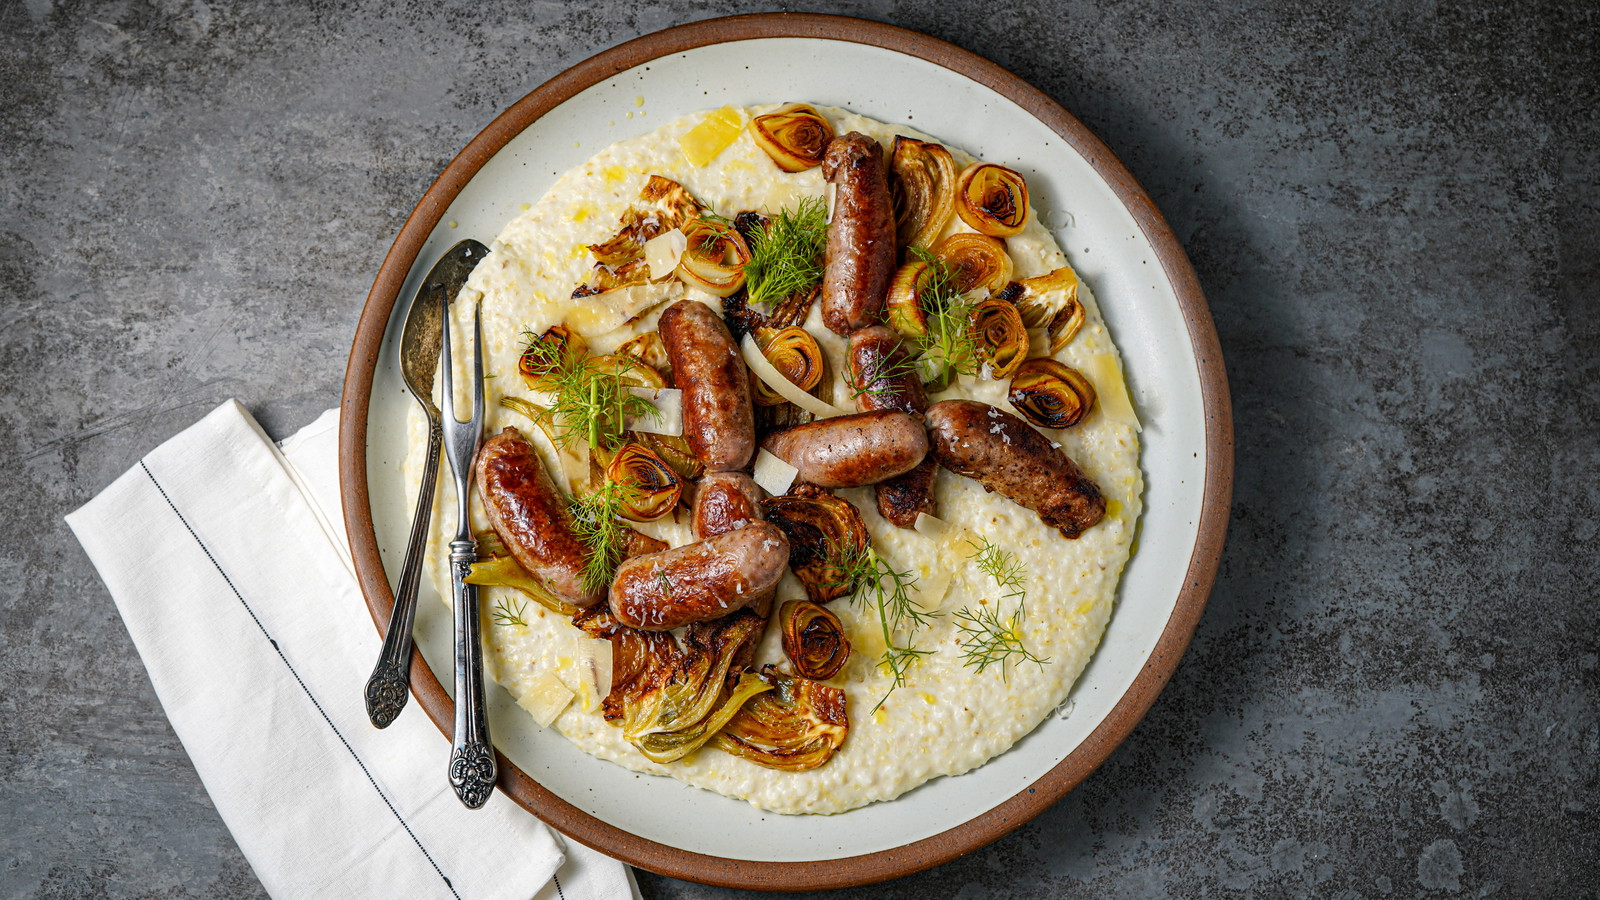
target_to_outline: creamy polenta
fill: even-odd
[[[528,705],[548,708],[551,691],[573,695],[551,724],[584,751],[637,771],[663,775],[780,813],[835,813],[895,797],[937,776],[961,774],[1007,750],[1062,703],[1097,647],[1112,611],[1117,583],[1131,551],[1142,493],[1137,425],[1127,407],[1119,359],[1087,284],[1079,288],[1088,321],[1056,358],[1088,376],[1101,400],[1088,418],[1068,430],[1043,430],[1099,485],[1107,500],[1106,518],[1075,540],[1066,540],[1029,510],[942,469],[934,486],[939,516],[949,527],[922,531],[897,528],[879,517],[871,487],[839,491],[863,513],[875,549],[889,564],[918,578],[912,597],[936,615],[912,639],[926,653],[911,667],[907,683],[895,689],[879,661],[885,645],[872,603],[842,597],[830,603],[854,646],[847,665],[829,683],[847,691],[850,732],[831,761],[801,773],[768,769],[708,746],[671,765],[651,763],[603,718],[577,649],[585,636],[566,619],[497,586],[481,591],[488,674]],[[486,357],[487,435],[514,424],[537,442],[544,440],[524,417],[500,405],[501,396],[525,393],[516,371],[526,336],[564,322],[585,336],[593,353],[604,353],[655,327],[659,306],[629,325],[571,294],[594,265],[587,245],[607,240],[652,174],[678,181],[700,202],[729,217],[744,209],[771,213],[826,192],[819,169],[785,174],[757,145],[741,124],[772,106],[687,115],[645,135],[616,143],[565,175],[504,228],[463,293],[480,292]],[[1017,659],[979,672],[964,655],[957,611],[991,609],[1008,621],[1019,599],[979,568],[976,547],[985,541],[1015,556],[1027,611],[1015,620],[1015,634],[1042,664]],[[1031,212],[1021,233],[1005,241],[1017,279],[1044,274],[1069,263],[1049,232]],[[819,396],[843,408],[853,405],[842,377],[847,340],[822,327],[816,307],[806,324],[828,357],[828,378]],[[980,374],[961,377],[929,399],[973,398],[1009,411],[1006,382]],[[903,127],[880,123],[841,109],[821,108],[837,133],[860,131],[889,146],[897,134],[936,140]],[[430,570],[442,597],[450,597],[445,559],[453,520],[445,490],[434,516]],[[635,526],[674,546],[692,541],[687,514]],[[406,475],[415,484],[427,441],[424,419],[414,412]],[[785,662],[775,621],[760,648],[756,663]],[[721,116],[722,139],[682,138],[710,115]],[[470,334],[472,303],[455,304],[457,335]],[[778,602],[804,595],[789,575],[779,587]],[[470,354],[457,354],[456,383],[465,385]],[[952,216],[949,232],[971,230]],[[973,159],[952,146],[958,166]],[[478,529],[488,528],[474,499]],[[716,297],[698,296],[720,311]]]

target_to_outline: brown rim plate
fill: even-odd
[[[656,59],[716,44],[766,38],[822,39],[868,45],[919,59],[977,82],[1025,110],[1085,158],[1136,222],[1176,299],[1193,356],[1203,410],[1204,482],[1195,522],[1196,537],[1176,604],[1132,684],[1088,736],[1049,771],[1010,798],[941,833],[880,852],[815,861],[773,862],[732,859],[684,850],[638,836],[592,816],[549,791],[501,755],[499,789],[563,834],[619,859],[662,874],[718,886],[775,890],[834,888],[875,882],[918,872],[983,847],[1030,820],[1087,778],[1131,732],[1173,673],[1197,626],[1220,561],[1232,485],[1232,421],[1223,360],[1208,308],[1186,255],[1148,195],[1109,149],[1059,104],[1000,66],[944,41],[891,25],[838,16],[778,13],[713,19],[656,32],[602,52],[546,82],[500,115],[456,156],[415,207],[382,264],[361,315],[347,371],[341,405],[340,470],[346,527],[361,588],[378,630],[384,630],[394,601],[382,561],[372,513],[368,465],[368,417],[386,331],[408,277],[447,209],[484,165],[527,127],[584,90]],[[418,650],[413,657],[413,694],[444,734],[449,735],[454,704]]]

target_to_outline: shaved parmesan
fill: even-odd
[[[585,337],[593,337],[613,331],[655,306],[683,295],[684,285],[677,281],[649,283],[614,289],[590,296],[569,310],[565,324]]]
[[[589,695],[591,691],[596,705],[610,693],[613,677],[613,647],[609,640],[584,637],[575,639],[575,663],[579,677],[585,687],[585,710],[590,709]]]
[[[631,431],[672,436],[681,436],[683,431],[681,390],[670,388],[659,388],[637,387],[628,389],[630,393],[650,400],[655,406],[658,413],[627,417],[625,427]]]
[[[777,496],[787,493],[799,473],[796,468],[765,449],[758,450],[753,471],[753,480],[770,495]]]
[[[744,124],[742,112],[733,106],[726,106],[708,114],[701,122],[679,137],[678,142],[685,157],[693,166],[700,167],[705,166],[736,140],[742,132]]]
[[[955,533],[957,529],[944,520],[920,511],[914,522],[913,528],[916,532],[937,543],[941,543]]]
[[[837,188],[835,183],[830,181],[825,184],[824,191],[824,195],[826,207],[826,213],[825,224],[831,224],[833,219],[836,197]]]
[[[659,280],[665,278],[675,270],[683,253],[687,248],[687,236],[680,229],[672,229],[645,242],[643,249],[651,280]]]
[[[807,190],[789,178],[779,177],[771,183],[760,205],[763,213],[770,217],[775,217],[786,209],[795,208],[804,200],[814,195],[812,191]]]
[[[543,672],[529,683],[528,690],[518,698],[518,705],[528,711],[540,726],[549,727],[571,702],[575,694],[560,679],[550,672]]]
[[[955,574],[960,571],[977,543],[966,528],[920,512],[913,528],[916,532],[935,544],[937,548],[937,560],[918,582],[918,602],[928,609],[938,610],[943,608]]]
[[[825,418],[849,414],[845,410],[828,403],[802,390],[784,376],[768,361],[751,335],[746,334],[741,344],[742,355],[753,374],[786,399],[819,418]]]
[[[1088,375],[1095,389],[1097,410],[1109,420],[1130,426],[1138,433],[1142,428],[1131,402],[1120,362],[1113,353],[1095,353],[1090,362]]]

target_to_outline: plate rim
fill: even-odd
[[[868,45],[918,58],[969,78],[1018,104],[1080,153],[1128,210],[1151,246],[1176,297],[1194,355],[1202,398],[1207,458],[1196,540],[1174,609],[1138,675],[1108,714],[1072,752],[1019,793],[955,827],[909,844],[858,856],[795,862],[739,860],[688,851],[643,838],[587,814],[546,789],[498,752],[500,790],[545,823],[589,847],[650,871],[713,886],[774,891],[852,887],[917,873],[984,847],[1034,818],[1086,779],[1128,737],[1170,679],[1193,636],[1217,574],[1227,528],[1233,481],[1232,411],[1223,356],[1209,308],[1185,251],[1151,198],[1111,149],[1054,99],[996,63],[941,39],[894,25],[847,16],[811,13],[757,13],[701,20],[647,34],[595,54],[546,81],[500,114],[453,158],[415,206],[381,264],[359,319],[343,386],[340,408],[339,468],[344,520],[358,582],[379,635],[385,632],[394,600],[378,548],[367,480],[367,418],[379,354],[395,304],[418,255],[456,196],[493,156],[534,121],[583,90],[628,69],[671,54],[720,43],[769,38],[823,39]],[[446,737],[452,730],[453,702],[416,647],[412,650],[412,694]]]

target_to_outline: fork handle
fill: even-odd
[[[454,617],[455,701],[454,729],[449,779],[461,802],[469,808],[476,809],[484,805],[493,789],[497,776],[497,765],[489,735],[485,696],[477,587],[464,581],[477,557],[475,540],[458,540],[451,543],[450,563],[452,572]]]
[[[428,445],[416,507],[390,619],[378,660],[365,688],[366,709],[373,725],[382,729],[392,723],[407,703],[415,614],[436,485],[442,436],[440,423],[430,422]]]

